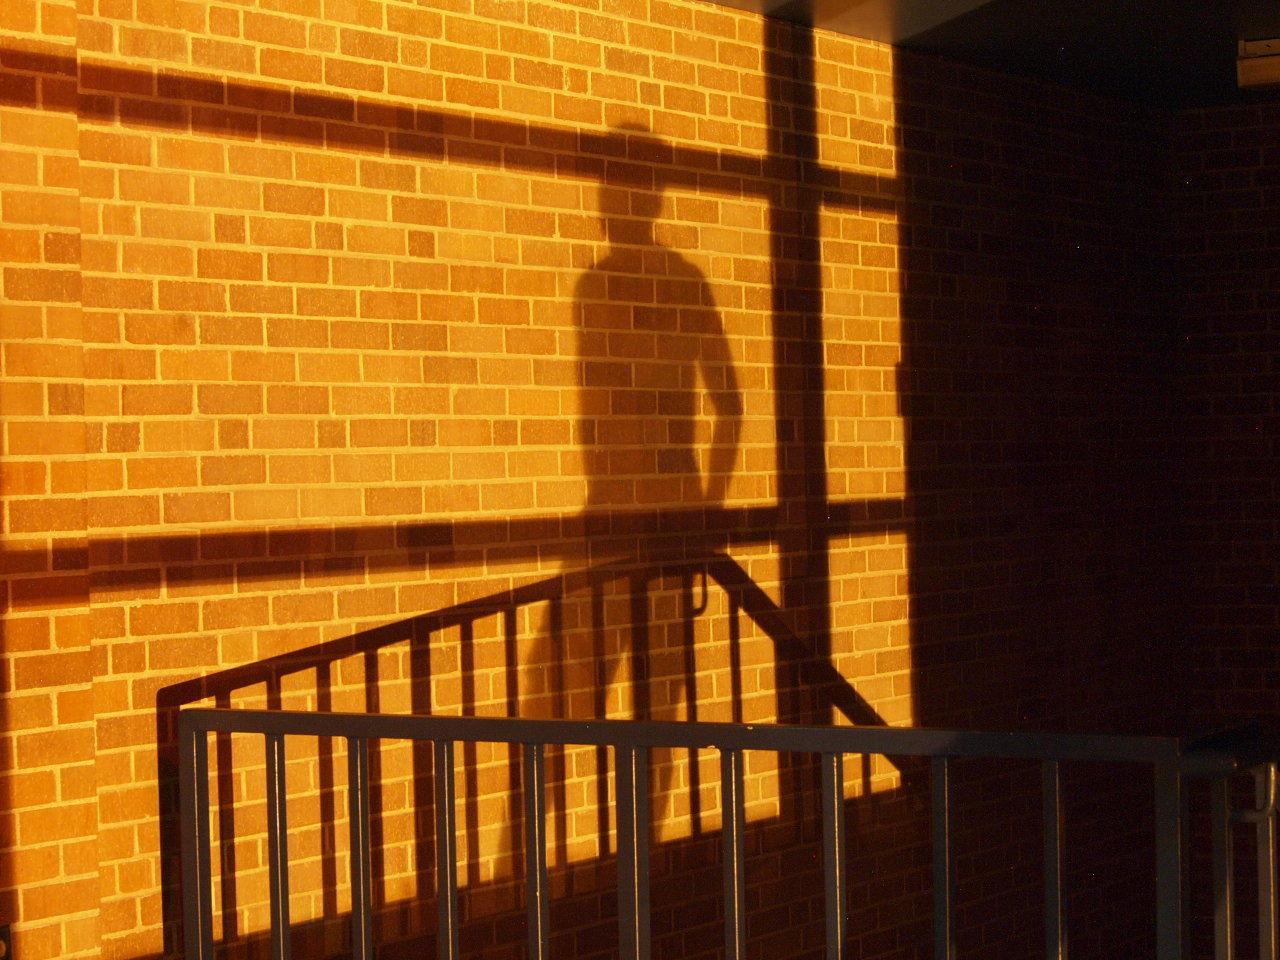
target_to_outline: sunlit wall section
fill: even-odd
[[[795,624],[824,622],[842,676],[885,719],[909,720],[895,680],[907,667],[901,598],[900,433],[893,409],[893,184],[883,50],[820,33],[816,49],[817,162],[822,166],[821,255],[823,378],[803,381],[802,406],[825,419],[829,539],[797,538],[795,492],[779,480],[794,425],[779,426],[779,297],[795,251],[777,240],[796,195],[791,149],[808,152],[778,110],[775,48],[797,49],[793,29],[700,3],[410,3],[393,0],[183,1],[83,6],[75,30],[56,5],[8,4],[3,11],[5,231],[4,383],[7,728],[17,736],[1,842],[14,849],[2,885],[23,958],[172,956],[178,948],[175,715],[183,705],[501,715],[769,722],[779,717],[780,656],[799,662],[813,637]],[[349,900],[344,747],[304,740],[289,745],[291,896],[299,953],[339,951]],[[260,949],[267,916],[262,743],[239,737],[213,742],[211,780],[218,936],[245,954]],[[431,758],[405,743],[375,751],[380,937],[425,937],[432,926]],[[460,874],[472,922],[520,903],[511,812],[518,778],[506,752],[482,746],[458,753]],[[551,859],[560,892],[607,903],[615,841],[606,766],[596,751],[567,750],[550,762]],[[716,757],[654,756],[654,809],[669,876],[721,824]],[[749,821],[777,820],[802,773],[755,755],[747,761]],[[799,578],[826,577],[821,617],[796,617]],[[763,843],[761,875],[784,876],[788,833]],[[566,956],[603,950],[594,917],[574,928]],[[810,896],[778,882],[759,888],[762,903]]]
[[[17,1],[0,8],[0,301],[0,667],[0,919],[16,921],[12,946],[17,955],[84,957],[97,953],[99,806],[95,793],[95,741],[85,532],[93,511],[86,497],[85,453],[98,439],[84,415],[79,206],[78,133],[74,114],[77,4],[57,1],[42,3]]]
[[[898,224],[902,198],[894,118],[892,51],[886,47],[845,37],[819,35],[815,76],[819,154],[830,185],[821,214],[827,494],[833,519],[830,544],[832,643],[833,661],[886,722],[907,726],[911,723],[905,450],[905,425],[898,396],[902,328],[898,297],[901,286]]]

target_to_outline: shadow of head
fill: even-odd
[[[661,215],[673,152],[671,146],[642,126],[629,124],[616,127],[609,135],[612,158],[606,162],[598,190],[597,207],[607,239],[614,244],[653,244],[653,222]]]

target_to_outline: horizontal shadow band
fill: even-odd
[[[0,47],[0,105],[72,113],[86,120],[181,131],[249,141],[258,140],[391,155],[427,161],[447,161],[584,179],[602,179],[607,162],[624,161],[662,166],[667,186],[737,196],[756,196],[785,208],[800,190],[818,191],[822,205],[884,214],[894,212],[900,192],[894,177],[803,163],[805,180],[797,183],[801,135],[796,135],[797,155],[763,155],[697,147],[431,108],[361,96],[236,81],[211,76],[87,62],[75,58]]]
[[[726,546],[775,542],[781,530],[803,529],[808,537],[828,538],[869,533],[909,531],[905,500],[876,499],[827,504],[827,521],[818,526],[807,522],[802,507],[706,507],[505,519],[470,519],[302,529],[214,530],[198,533],[68,537],[50,546],[0,546],[0,575],[38,575],[11,582],[11,606],[18,608],[84,601],[88,589],[123,589],[155,583],[157,567],[182,568],[183,585],[223,582],[233,573],[239,582],[269,581],[302,564],[340,563],[351,558],[383,573],[431,566],[443,568],[496,560],[511,562],[582,557],[585,549],[608,549],[611,537],[620,539],[614,546],[634,556],[688,555],[691,546],[701,552]]]

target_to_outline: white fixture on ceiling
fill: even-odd
[[[1237,70],[1238,85],[1243,89],[1254,89],[1280,86],[1280,38],[1275,39],[1247,40],[1239,41],[1238,49]]]

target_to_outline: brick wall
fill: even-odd
[[[742,660],[730,680],[725,591],[710,580],[698,627],[678,611],[694,587],[656,574],[522,608],[514,637],[497,614],[403,643],[301,669],[260,665],[398,621],[610,561],[726,554],[782,628],[836,635],[845,672],[874,677],[861,693],[887,717],[907,722],[901,424],[893,399],[897,342],[891,56],[876,46],[827,36],[811,73],[792,33],[749,16],[696,5],[296,3],[258,7],[203,2],[91,6],[58,18],[54,4],[5,6],[5,267],[5,517],[8,789],[4,899],[23,957],[150,956],[173,951],[172,709],[184,702],[577,715],[688,716],[692,698],[702,719],[828,716],[799,693],[803,647],[778,668],[763,629],[734,626]],[[219,933],[248,940],[263,928],[260,751],[238,741],[215,749],[216,831],[238,874],[219,885]],[[296,752],[295,919],[332,948],[342,899],[330,812],[343,782],[329,747]],[[384,934],[420,933],[413,817],[413,754],[388,748],[381,756]],[[468,917],[494,911],[481,888],[510,874],[509,839],[480,830],[481,795],[502,796],[503,763],[466,755]],[[578,825],[595,773],[568,757],[556,869],[600,855],[596,824]],[[845,501],[836,550],[812,550],[806,521],[825,514],[827,495]],[[753,769],[753,818],[776,814],[777,768]],[[824,437],[820,336],[831,341],[826,403],[837,417]],[[797,173],[822,168],[825,193],[796,194]],[[687,764],[659,760],[659,790],[673,790]],[[775,276],[812,295],[789,304],[772,294]]]
[[[186,703],[554,716],[828,721],[836,705],[893,723],[1108,725],[1141,713],[1130,631],[1164,629],[1134,585],[1159,572],[1159,397],[1149,255],[1159,120],[1115,106],[696,3],[295,0],[258,4],[102,1],[77,8],[14,1],[0,11],[3,271],[5,789],[0,897],[24,958],[169,956],[176,952],[173,710]],[[859,829],[850,931],[862,956],[914,956],[929,895],[918,793],[895,766],[850,764],[851,823]],[[754,950],[771,957],[817,949],[812,806],[788,800],[813,771],[760,759],[748,769]],[[553,757],[552,828],[558,950],[582,958],[612,950],[610,824],[596,812],[601,760],[590,750]],[[347,901],[341,747],[290,745],[294,919],[302,952],[338,953]],[[655,757],[658,906],[688,920],[673,895],[700,890],[693,933],[662,927],[660,952],[715,953],[716,880],[707,848],[718,822],[714,758]],[[509,830],[514,775],[503,752],[459,751],[465,936],[471,953],[506,957],[523,935],[504,912],[518,900]],[[413,944],[433,927],[424,755],[390,744],[378,753],[379,939]],[[254,957],[265,924],[262,747],[234,737],[213,749],[221,863],[217,931]],[[965,859],[967,927],[991,952],[1027,903],[999,866],[1022,856],[1015,840],[984,837],[981,801],[967,815],[991,855]],[[827,661],[854,684],[854,698],[807,669]]]
[[[1161,113],[930,60],[903,59],[897,67],[899,151],[906,200],[900,220],[903,336],[901,400],[908,424],[907,479],[916,524],[911,552],[912,640],[917,721],[934,725],[1014,725],[1030,720],[1063,728],[1141,726],[1154,691],[1167,689],[1168,679],[1152,668],[1150,653],[1168,648],[1173,617],[1165,597],[1175,484],[1170,472],[1172,387],[1169,273],[1169,121]]]
[[[1275,467],[1278,452],[1277,383],[1280,341],[1277,325],[1277,215],[1280,154],[1275,146],[1280,114],[1275,105],[1196,111],[1178,116],[1176,142],[1179,188],[1179,227],[1182,291],[1180,372],[1185,437],[1181,450],[1185,473],[1184,527],[1187,544],[1187,636],[1194,709],[1209,724],[1223,724],[1276,715],[1280,703],[1275,679],[1277,630],[1280,626],[1280,599],[1277,595],[1277,508],[1280,486]]]
[[[1168,120],[1159,113],[929,59],[900,57],[895,65],[899,158],[905,199],[899,223],[903,355],[899,390],[907,428],[907,494],[914,523],[908,555],[913,709],[923,726],[1150,731],[1173,713],[1174,610],[1170,604],[1174,482],[1170,468],[1172,331],[1168,318]],[[1076,768],[1063,774],[1069,836],[1067,924],[1073,956],[1150,955],[1150,928],[1130,919],[1150,916],[1151,845],[1144,822],[1150,807],[1150,780],[1125,770]],[[1038,890],[1040,823],[1035,772],[962,764],[955,792],[960,803],[958,896],[971,899],[959,945],[960,955],[1024,957],[1041,953]],[[1115,809],[1135,812],[1118,824]]]

